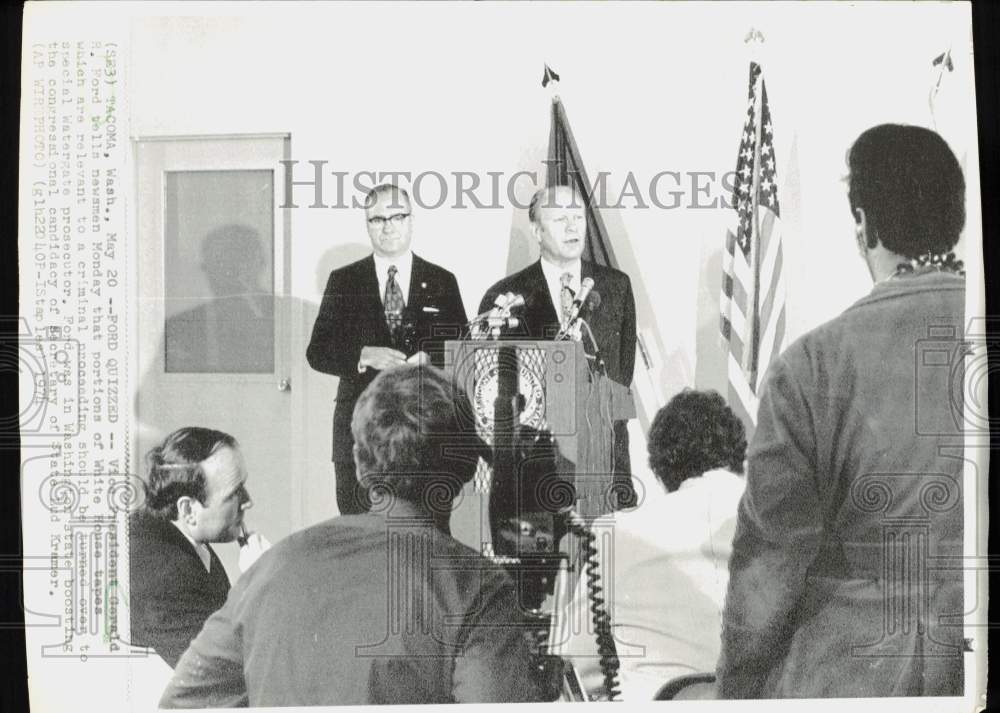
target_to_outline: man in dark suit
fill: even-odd
[[[490,309],[498,295],[510,292],[524,296],[524,307],[514,314],[520,319],[518,328],[501,331],[502,339],[552,339],[566,324],[574,298],[586,277],[593,280],[593,292],[600,294],[582,306],[580,314],[590,327],[599,353],[587,335],[582,337],[585,348],[602,362],[607,377],[629,388],[633,378],[636,344],[635,304],[629,277],[623,272],[582,259],[586,236],[586,216],[582,197],[571,186],[557,186],[541,189],[534,194],[528,208],[532,231],[540,246],[541,259],[526,268],[497,282],[485,294],[479,308],[480,314]],[[618,496],[617,507],[627,507],[635,502],[631,480],[626,421],[618,419],[615,423],[614,490]]]
[[[367,228],[374,254],[331,272],[306,354],[312,369],[340,377],[333,419],[333,454],[338,508],[341,514],[358,514],[370,509],[367,491],[359,487],[352,453],[353,439],[349,428],[356,399],[379,371],[408,362],[444,366],[443,341],[460,335],[467,318],[454,274],[411,253],[412,220],[410,199],[406,191],[389,183],[371,189],[365,199]]]
[[[130,608],[132,644],[152,647],[172,668],[201,628],[207,618],[224,604],[231,585],[224,567],[209,543],[231,542],[241,537],[244,511],[253,505],[245,486],[247,472],[236,441],[230,435],[210,429],[193,427],[178,429],[147,455],[148,469],[144,507],[131,515],[129,522]],[[239,565],[244,568],[268,545],[257,534],[252,542],[244,546]]]

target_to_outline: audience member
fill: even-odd
[[[224,432],[191,426],[171,433],[161,445],[148,452],[145,501],[141,509],[129,516],[130,610],[132,644],[150,646],[173,668],[207,618],[224,604],[231,585],[223,565],[209,543],[228,543],[242,536],[244,512],[253,505],[245,485],[248,475],[236,440]],[[251,558],[269,545],[257,534],[241,550],[241,567],[249,566]]]
[[[596,520],[592,528],[599,537],[609,536],[611,545],[603,547],[599,557],[604,590],[620,663],[621,692],[624,700],[652,700],[660,686],[681,675],[713,671],[718,656],[722,609],[728,576],[727,566],[737,507],[744,488],[742,473],[746,447],[745,428],[717,392],[684,390],[658,412],[648,434],[649,464],[664,490],[651,490],[635,509]],[[599,690],[602,676],[591,619],[587,577],[582,573],[563,622],[571,631],[564,654],[568,655],[587,689]]]
[[[727,698],[959,695],[963,684],[962,623],[962,454],[961,417],[964,272],[952,252],[964,224],[964,179],[960,165],[943,139],[931,130],[912,126],[882,125],[863,132],[849,150],[849,200],[858,248],[874,283],[873,290],[838,317],[798,339],[772,364],[761,397],[757,428],[749,450],[746,494],[741,502],[731,561],[718,680],[720,694]]]
[[[160,703],[165,707],[203,707],[530,701],[539,697],[532,685],[527,634],[509,574],[438,529],[453,499],[472,477],[482,444],[474,434],[460,433],[458,394],[444,374],[431,366],[404,365],[382,371],[357,399],[352,422],[355,459],[360,482],[369,488],[373,510],[362,514],[340,516],[289,536],[264,555],[235,585],[224,607],[210,618],[181,661]]]

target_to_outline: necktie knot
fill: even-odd
[[[388,269],[388,276],[391,280],[395,277],[398,272],[398,271],[395,265],[390,265]]]

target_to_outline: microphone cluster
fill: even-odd
[[[498,337],[500,328],[517,328],[521,322],[510,314],[512,310],[524,306],[525,302],[523,295],[507,292],[497,296],[491,309],[478,315],[468,323],[471,339],[483,339],[489,336]]]

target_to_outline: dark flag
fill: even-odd
[[[553,71],[546,63],[544,66],[544,71],[542,83],[542,87],[545,88],[551,82],[558,82],[560,78],[558,74]]]
[[[551,125],[548,151],[546,185],[574,185],[583,198],[587,219],[587,238],[583,258],[601,265],[618,268],[607,230],[597,208],[593,203],[589,180],[578,148],[570,127],[564,106],[558,97],[554,97],[552,101]]]

